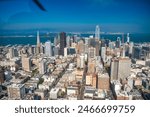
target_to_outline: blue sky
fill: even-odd
[[[47,11],[46,12],[41,10],[34,4],[32,0],[0,0],[0,30],[17,30],[40,29],[48,29],[52,31],[91,31],[95,29],[95,25],[99,24],[102,31],[107,32],[123,32],[150,33],[150,0],[39,0],[42,5],[44,6]]]

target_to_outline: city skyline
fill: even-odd
[[[31,0],[20,1],[18,0],[7,0],[3,1],[0,1],[0,31],[7,30],[24,30],[37,29],[35,30],[44,29],[48,29],[52,31],[92,31],[95,25],[99,25],[103,29],[102,32],[121,32],[128,33],[126,32],[133,33],[150,33],[150,21],[149,23],[150,15],[150,2],[147,0],[138,0],[134,1],[126,0],[78,0],[43,0],[38,1],[45,7],[46,11],[41,11],[35,3]]]
[[[95,27],[95,36],[91,35],[84,37],[81,35],[77,35],[75,34],[69,35],[65,32],[61,32],[56,35],[52,44],[50,40],[43,43],[40,33],[40,31],[37,31],[36,41],[36,45],[29,44],[25,45],[12,45],[0,46],[0,99],[5,100],[73,100],[150,100],[150,43],[135,43],[130,40],[130,33],[125,34],[128,37],[117,37],[115,41],[112,41],[108,39],[101,39],[100,28],[97,24]]]

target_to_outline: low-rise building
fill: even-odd
[[[56,100],[58,98],[58,94],[60,90],[59,88],[54,88],[52,89],[51,89],[49,98],[53,100]]]
[[[23,99],[25,95],[25,85],[23,84],[13,84],[7,87],[8,93],[9,100],[10,99]]]

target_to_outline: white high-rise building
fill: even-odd
[[[49,57],[52,56],[52,52],[51,43],[52,42],[49,41],[45,42],[45,55]]]
[[[104,63],[106,60],[106,47],[101,47],[101,56],[103,60]]]
[[[77,60],[77,66],[78,68],[83,69],[84,67],[85,60],[86,58],[84,54],[80,54],[82,55],[78,55]]]
[[[95,35],[95,39],[98,39],[99,41],[100,37],[100,30],[99,25],[96,26]]]
[[[67,46],[68,47],[70,47],[70,38],[71,40],[70,36],[67,36],[66,40]]]
[[[131,42],[130,41],[129,33],[127,33],[127,43]]]
[[[68,53],[67,51],[68,49],[66,46],[64,49],[64,56],[67,57]]]
[[[46,71],[46,61],[47,60],[43,59],[39,62],[39,72],[40,74],[44,74]]]

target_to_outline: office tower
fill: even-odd
[[[41,46],[40,40],[39,31],[37,31],[37,42],[36,53],[39,54],[40,54]]]
[[[115,49],[115,42],[110,42],[109,45],[110,50],[111,49]]]
[[[124,42],[124,32],[122,35],[122,45]]]
[[[64,56],[67,57],[68,55],[72,55],[76,53],[75,48],[72,48],[68,47],[70,48],[67,47],[65,48],[64,49]]]
[[[108,47],[109,45],[110,40],[109,39],[105,39],[104,43],[105,41],[105,46]]]
[[[97,75],[95,74],[93,74],[92,77],[92,86],[93,88],[97,88],[97,83],[98,83],[97,79]]]
[[[39,62],[39,72],[40,74],[44,74],[46,71],[46,61],[47,60],[43,59]]]
[[[54,53],[54,57],[56,55],[59,55],[60,47],[59,46],[55,46],[53,49]]]
[[[80,58],[80,68],[84,68],[85,59],[84,55],[81,55]]]
[[[95,73],[95,69],[96,65],[95,59],[89,59],[88,64],[88,74],[94,74]]]
[[[14,52],[14,47],[10,47],[9,50],[9,54],[8,52],[9,56],[8,58],[11,59],[14,57],[15,57]]]
[[[118,71],[118,79],[122,79],[122,80],[126,78],[130,75],[131,63],[131,59],[130,59],[126,57],[127,58],[119,58]]]
[[[129,49],[130,43],[127,44],[126,42],[123,46],[123,47],[125,51],[125,56],[129,56]]]
[[[90,58],[94,58],[96,55],[96,49],[93,47],[89,47],[88,50],[88,57]]]
[[[106,47],[101,47],[101,56],[104,63],[106,59]]]
[[[121,42],[120,37],[117,37],[116,44],[116,48],[120,48],[121,44]]]
[[[19,49],[15,47],[14,50],[14,57],[18,57],[19,55],[18,50]]]
[[[40,53],[43,54],[45,53],[45,45],[41,43],[40,49]]]
[[[126,56],[125,47],[124,45],[122,49],[122,54],[121,54],[123,58]]]
[[[1,66],[0,68],[0,84],[4,83],[4,77],[5,79],[4,70]]]
[[[111,61],[111,67],[110,76],[111,80],[118,80],[118,68],[119,60],[117,58],[113,58]]]
[[[86,53],[87,54],[89,49],[88,45],[85,44],[84,47],[84,53]]]
[[[60,55],[64,55],[64,49],[66,46],[66,33],[65,32],[61,32],[60,35]]]
[[[66,46],[64,49],[64,56],[67,57],[68,53],[68,48]]]
[[[84,40],[81,39],[78,43],[77,48],[77,54],[81,54],[85,52],[85,47]]]
[[[100,38],[100,30],[99,25],[97,25],[95,31],[95,39],[99,40]]]
[[[127,43],[131,42],[130,41],[129,33],[127,33]]]
[[[88,46],[91,47],[89,46],[95,47],[96,43],[96,40],[99,41],[99,40],[92,38],[91,38],[89,39],[88,40]]]
[[[92,74],[87,74],[85,80],[86,78],[85,83],[87,85],[92,85]]]
[[[13,84],[7,87],[8,95],[9,99],[23,99],[23,98],[25,95],[25,85],[23,84]]]
[[[28,49],[28,51],[30,55],[33,54],[33,50],[32,46],[29,46]]]
[[[98,89],[105,90],[109,90],[110,88],[110,79],[108,73],[98,73]]]
[[[73,41],[73,37],[70,37],[70,45],[71,47],[74,42]]]
[[[105,47],[106,46],[105,41],[103,38],[101,41],[101,47]]]
[[[70,39],[71,39],[69,35],[68,35],[66,39],[67,47],[70,47],[71,45]]]
[[[130,75],[131,63],[131,59],[130,59],[126,57],[124,58],[113,58],[111,62],[111,70],[110,74],[111,80],[118,80],[122,79],[122,80],[126,78]]]
[[[29,51],[28,49],[29,54],[32,54],[30,55],[35,54],[35,46],[31,45],[33,46],[29,46]]]
[[[133,49],[134,43],[132,42],[130,42],[129,47],[129,54],[131,58],[132,52],[133,54]]]
[[[54,39],[54,46],[57,46],[58,42],[58,40],[56,36]]]
[[[99,40],[96,40],[95,48],[96,50],[96,56],[99,56],[100,54],[100,44]]]
[[[133,46],[133,50],[132,57],[136,59],[140,59],[141,57],[142,51],[142,47],[137,46]]]
[[[148,52],[146,52],[145,55],[145,60],[150,60],[150,51]]]
[[[85,58],[84,54],[80,54],[82,55],[78,55],[77,58],[77,68],[83,69],[84,67],[85,62]]]
[[[31,70],[31,59],[28,55],[24,54],[22,54],[22,68],[25,72],[26,71],[30,72]]]
[[[36,54],[36,48],[37,50],[36,45],[31,45],[33,46],[30,46],[28,50],[29,54],[30,54],[33,55],[31,54]]]
[[[87,37],[84,38],[85,45],[88,45],[89,43],[89,38]]]
[[[51,43],[52,42],[49,41],[45,42],[45,55],[49,57],[52,56],[52,50]]]
[[[79,35],[74,35],[73,38],[73,42],[78,42],[78,40],[81,39],[77,36]]]
[[[68,54],[71,55],[76,54],[76,48],[68,48]]]

